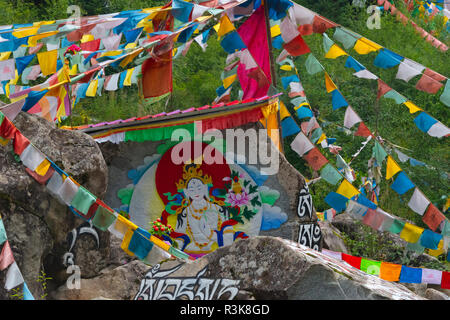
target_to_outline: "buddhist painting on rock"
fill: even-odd
[[[287,214],[274,204],[280,195],[278,191],[263,185],[267,178],[254,166],[227,161],[221,152],[209,144],[199,141],[185,141],[175,144],[167,143],[160,146],[157,154],[144,158],[144,164],[128,172],[128,176],[133,183],[119,191],[118,196],[123,204],[120,209],[128,214],[133,222],[142,228],[149,229],[152,222],[158,220],[162,225],[171,227],[170,232],[161,236],[162,240],[175,244],[179,249],[196,258],[211,252],[220,247],[229,245],[238,239],[243,239],[258,235],[260,231],[277,228],[287,220]],[[179,150],[183,150],[180,157],[173,157],[179,154]],[[184,152],[184,150],[193,150],[192,154]]]

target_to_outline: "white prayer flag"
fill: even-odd
[[[435,284],[439,285],[441,284],[442,276],[442,271],[438,270],[435,270],[426,268],[422,268],[422,283],[431,284]]]
[[[344,120],[344,126],[349,129],[353,127],[356,124],[362,121],[360,118],[353,109],[349,106],[346,110]]]
[[[363,218],[363,216],[368,209],[367,207],[360,204],[355,201],[351,200],[349,200],[347,207],[345,211],[345,212],[349,214],[353,217],[358,220],[362,220]]]
[[[194,39],[202,49],[203,53],[204,52],[206,51],[207,43],[203,43],[203,35],[201,34],[197,36]]]
[[[23,164],[28,168],[33,171],[47,158],[38,150],[31,144],[29,144],[25,149],[20,156],[20,158]]]
[[[408,205],[412,210],[420,215],[423,215],[428,206],[430,202],[422,193],[418,188],[415,188],[415,190],[409,202],[408,201]]]
[[[122,32],[121,34],[115,35],[113,35],[109,37],[104,38],[101,40],[106,51],[116,50],[119,46],[121,41],[122,36]]]
[[[77,192],[79,187],[69,178],[71,177],[67,177],[64,181],[61,187],[58,191],[58,194],[62,201],[68,205],[70,205]]]
[[[303,88],[301,83],[299,82],[291,82],[289,83],[290,89],[290,91],[293,93],[301,92],[304,91],[304,88]]]
[[[287,15],[280,24],[281,37],[285,43],[289,43],[291,41],[300,34],[296,26]]]
[[[300,132],[292,142],[291,145],[291,149],[293,150],[301,157],[310,150],[314,148],[314,146],[305,135],[301,132]]]
[[[288,10],[289,15],[291,20],[297,25],[299,25],[312,24],[315,16],[316,14],[312,11],[292,1],[293,5]]]
[[[378,79],[378,77],[366,69],[364,69],[352,74],[355,76],[359,78],[374,80]]]
[[[0,61],[0,81],[15,79],[15,70],[16,72],[15,65],[15,59],[7,59],[9,60]]]
[[[342,261],[342,253],[340,252],[336,252],[325,249],[322,249],[322,253],[325,254],[325,255],[340,261]]]
[[[194,20],[198,18],[199,17],[201,17],[206,10],[210,9],[209,7],[203,6],[196,4],[194,4],[194,7],[192,13],[192,20]]]
[[[409,160],[411,158],[400,151],[398,149],[394,148],[394,149],[398,156],[400,162],[404,163],[405,162]]]
[[[18,286],[24,282],[24,280],[16,262],[13,262],[15,263],[11,264],[7,271],[5,285],[5,289],[9,291],[10,290]]]
[[[438,122],[433,125],[430,128],[427,133],[431,136],[440,138],[446,136],[450,134],[450,129],[440,122]]]
[[[421,74],[425,68],[424,66],[416,62],[406,58],[399,64],[397,75],[396,74],[396,79],[400,79],[405,81],[407,82],[417,75]]]
[[[105,90],[108,91],[116,91],[118,88],[118,82],[120,74],[121,73],[117,73],[112,75],[111,76],[105,85]]]

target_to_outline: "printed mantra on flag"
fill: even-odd
[[[203,268],[196,276],[191,278],[181,277],[168,278],[167,276],[173,273],[182,267],[182,264],[168,270],[164,270],[160,271],[160,264],[154,266],[141,282],[140,288],[134,300],[180,300],[181,298],[191,300],[218,300],[222,297],[232,301],[239,291],[240,280],[222,279],[214,279],[202,278],[208,267]]]

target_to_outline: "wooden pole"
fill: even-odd
[[[264,11],[266,28],[266,32],[269,51],[270,72],[271,74],[271,86],[276,89],[276,71],[274,63],[273,51],[273,47],[272,45],[270,28],[269,13],[268,7],[266,4],[268,0],[264,0],[263,7],[264,5]],[[280,113],[280,108],[278,108],[277,117],[277,119],[279,131],[280,151],[284,154],[284,142],[282,136],[282,131]]]

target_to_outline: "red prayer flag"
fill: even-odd
[[[446,289],[450,289],[450,272],[444,271],[442,272],[441,287],[441,288]]]
[[[313,34],[313,25],[311,24],[303,24],[305,25],[300,25],[298,28],[298,30],[302,36],[304,36]]]
[[[15,132],[13,144],[14,150],[15,153],[20,156],[25,149],[30,143],[30,142],[26,137],[21,134],[21,132],[16,130]]]
[[[314,171],[319,171],[328,161],[317,148],[313,148],[313,149],[309,151],[306,155],[303,156],[304,158],[308,163]]]
[[[44,176],[42,176],[33,171],[28,168],[25,168],[26,172],[34,179],[40,184],[43,185],[50,179],[55,171],[52,167],[50,167],[47,172]]]
[[[283,44],[283,47],[290,55],[294,56],[298,56],[311,52],[305,41],[303,39],[300,33],[299,35],[292,40],[288,43]]]
[[[357,257],[343,253],[342,254],[342,259],[349,264],[354,267],[358,269],[360,269],[361,265],[361,261],[362,259],[361,257]]]
[[[379,99],[392,89],[392,88],[388,86],[385,82],[380,79],[378,79],[378,84],[377,99]]]
[[[6,140],[9,139],[13,138],[17,129],[15,127],[11,122],[10,120],[5,117],[2,122],[0,126],[0,137],[1,137]]]
[[[9,242],[7,239],[3,246],[2,250],[0,254],[0,271],[1,271],[5,270],[8,266],[14,262],[14,259],[13,254],[10,247]]]
[[[157,97],[165,94],[172,91],[172,51],[170,50],[158,57],[148,59],[143,63],[142,68],[142,86],[144,98]]]
[[[82,51],[95,51],[99,50],[101,39],[98,39],[94,40],[86,42],[80,44],[80,49],[81,47]],[[82,55],[86,58],[91,54],[89,53]]]
[[[436,94],[443,85],[441,82],[435,80],[435,75],[433,76],[428,76],[428,75],[424,73],[420,79],[416,84],[416,89],[422,91],[432,94]]]
[[[328,20],[321,16],[317,15],[315,15],[313,22],[313,32],[315,33],[319,33],[323,34],[327,29],[332,28],[338,26],[337,24]]]
[[[354,134],[355,136],[368,137],[373,134],[371,132],[363,122],[360,122],[358,129]]]
[[[442,221],[446,219],[444,215],[440,212],[438,208],[431,203],[430,203],[428,207],[426,212],[422,218],[423,222],[427,225],[434,231],[438,228]]]

